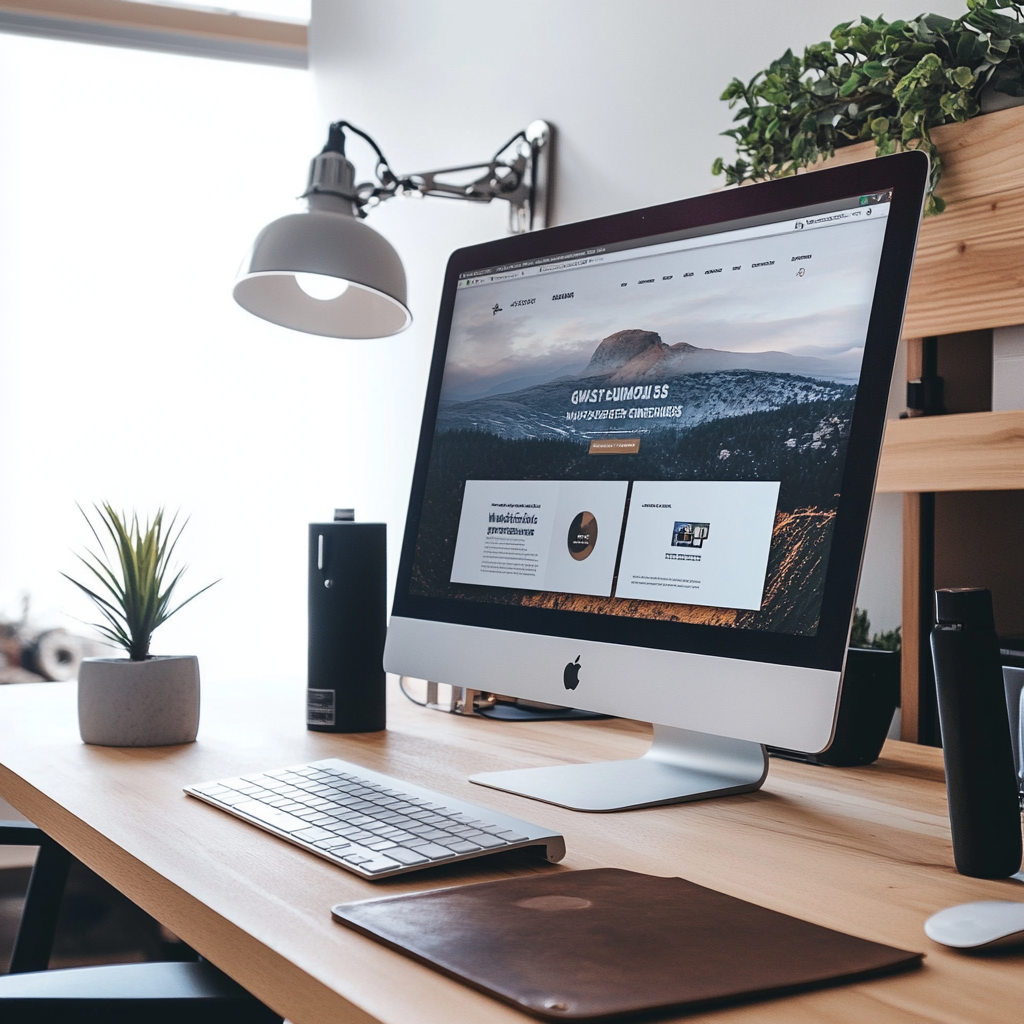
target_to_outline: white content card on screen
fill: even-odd
[[[700,481],[646,482],[633,483],[615,597],[751,610],[761,608],[780,485],[779,481]]]
[[[624,481],[466,480],[450,582],[610,597],[628,484]]]

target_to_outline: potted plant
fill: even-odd
[[[106,503],[95,507],[100,527],[80,508],[99,547],[79,557],[95,579],[90,587],[62,573],[94,602],[105,620],[94,627],[110,642],[125,649],[127,657],[84,658],[79,674],[78,706],[81,737],[87,743],[110,746],[154,746],[194,742],[199,725],[200,687],[198,659],[194,656],[152,656],[149,651],[153,631],[213,583],[172,607],[173,592],[186,569],[171,570],[171,558],[185,523],[176,528],[176,514],[165,529],[163,508],[143,527],[135,513],[129,518]]]
[[[727,166],[720,157],[713,165],[713,174],[725,173],[727,185],[788,175],[832,156],[838,147],[874,140],[878,157],[908,148],[923,148],[933,161],[926,213],[941,213],[946,204],[934,193],[942,174],[942,161],[929,133],[938,126],[969,120],[981,113],[1024,102],[1024,5],[1013,0],[967,0],[965,14],[956,20],[928,13],[910,21],[862,18],[833,28],[829,41],[806,47],[802,60],[790,50],[746,83],[734,78],[720,98],[740,107],[734,120],[743,124],[724,133],[737,141],[737,162]]]

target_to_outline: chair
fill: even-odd
[[[30,879],[8,974],[0,977],[0,1020],[5,1024],[101,1024],[183,1024],[280,1024],[281,1018],[207,961],[127,964],[54,970],[47,969],[54,940],[62,896],[73,857],[30,822],[0,822],[0,845],[39,846],[39,851]]]

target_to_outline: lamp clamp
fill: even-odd
[[[350,203],[354,216],[365,217],[367,210],[395,196],[429,196],[487,203],[499,198],[509,202],[509,233],[522,233],[547,227],[548,219],[552,125],[537,119],[515,135],[486,162],[414,173],[401,177],[395,175],[379,146],[368,134],[345,121],[337,121],[330,126],[328,142],[311,164],[308,186],[302,198],[331,197]],[[346,130],[364,139],[376,153],[375,181],[355,184],[354,167],[345,154]],[[483,171],[470,182],[460,183],[442,180],[447,176]]]

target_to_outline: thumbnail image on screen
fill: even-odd
[[[889,196],[882,193],[782,215],[763,223],[601,249],[463,274],[458,283],[409,589],[415,595],[812,635],[816,632],[865,340],[884,236]]]

